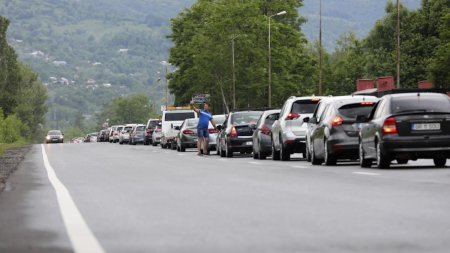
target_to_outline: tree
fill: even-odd
[[[450,90],[450,12],[443,18],[443,24],[440,30],[440,37],[441,43],[437,49],[429,67],[430,77],[436,87],[442,87]]]

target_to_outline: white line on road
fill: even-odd
[[[179,153],[179,154],[176,155],[180,156],[184,156],[186,154],[184,154]]]
[[[65,227],[75,252],[80,253],[88,252],[93,253],[104,253],[104,250],[88,226],[78,209],[69,192],[62,182],[58,178],[54,170],[50,164],[43,144],[42,146],[41,144],[44,163],[49,179],[56,193],[60,211],[65,225]]]
[[[219,161],[228,161],[228,159],[220,158]]]
[[[290,166],[293,168],[304,169],[308,169],[309,167],[297,165],[295,166]]]
[[[354,174],[365,175],[372,176],[376,176],[381,175],[377,173],[367,172],[360,172],[356,171],[358,172],[351,172]]]
[[[260,165],[260,163],[258,162],[248,162],[249,164]]]

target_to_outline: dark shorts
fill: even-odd
[[[197,131],[198,138],[209,138],[209,133],[208,128],[198,128]]]

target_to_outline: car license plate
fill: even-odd
[[[249,146],[253,145],[253,142],[252,141],[248,141],[245,143],[248,147]]]
[[[440,130],[441,128],[441,124],[439,123],[414,123],[416,124],[412,124],[412,130],[417,131],[437,130]]]

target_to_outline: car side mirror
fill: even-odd
[[[176,130],[180,130],[180,126],[175,126],[174,129]]]
[[[304,123],[306,123],[310,122],[310,117],[305,117],[303,120]]]
[[[217,128],[220,132],[223,128],[222,125],[218,125],[220,126],[217,126]]]
[[[365,123],[369,121],[369,120],[366,115],[358,115],[356,118],[356,123]]]

